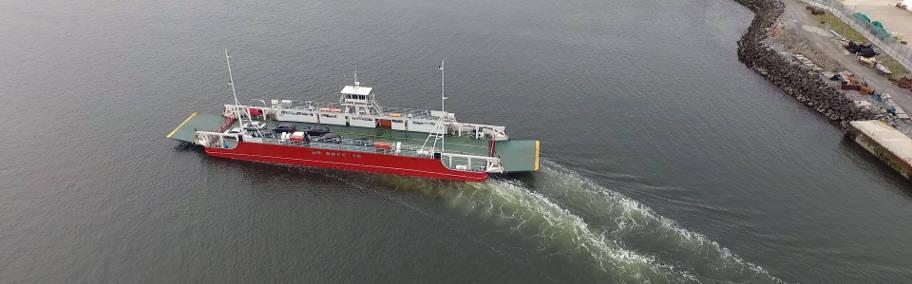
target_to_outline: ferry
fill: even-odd
[[[503,126],[457,121],[455,114],[446,111],[445,78],[444,61],[438,68],[441,73],[441,110],[381,107],[372,88],[359,84],[355,70],[353,84],[344,86],[337,102],[300,101],[283,99],[252,100],[260,104],[240,104],[231,71],[230,56],[226,48],[225,54],[230,84],[234,101],[224,105],[221,115],[193,112],[165,137],[203,147],[207,156],[254,162],[417,177],[423,178],[472,182],[483,182],[492,175],[538,171],[540,167],[540,140],[511,140]]]

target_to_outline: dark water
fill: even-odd
[[[907,183],[851,143],[834,127],[771,86],[736,60],[735,45],[753,15],[733,2],[718,0],[662,1],[418,1],[376,1],[0,1],[0,119],[5,125],[0,157],[0,282],[451,282],[819,282],[902,282],[912,279],[912,194]],[[231,101],[221,49],[231,48],[241,98],[333,99],[356,65],[362,82],[376,88],[384,105],[426,107],[437,105],[438,60],[447,58],[449,106],[462,120],[506,124],[513,137],[542,139],[545,159],[543,171],[530,177],[470,185],[252,164],[209,158],[162,137],[192,111],[220,112],[221,104]]]

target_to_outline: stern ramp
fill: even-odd
[[[494,152],[502,161],[505,172],[527,172],[538,171],[540,168],[540,141],[536,140],[510,140],[508,141],[496,141],[494,147]]]

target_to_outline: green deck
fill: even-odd
[[[219,126],[226,121],[224,117],[217,115],[195,112],[188,117],[165,137],[185,142],[193,142],[196,130],[209,131],[216,131]]]
[[[521,141],[498,141],[495,146],[496,156],[500,157],[506,172],[516,172],[537,171],[539,167],[539,142],[535,140],[525,140]],[[328,127],[333,132],[347,139],[367,138],[375,141],[391,143],[401,142],[404,147],[411,146],[420,147],[428,137],[428,133],[411,132],[380,128],[365,128],[319,124]],[[166,137],[176,140],[193,143],[196,130],[214,131],[226,121],[222,116],[203,113],[193,113],[172,131]],[[445,148],[447,153],[455,153],[482,156],[490,156],[490,142],[486,140],[479,140],[468,137],[447,136]],[[280,123],[292,123],[299,129],[318,124],[291,122],[266,121],[267,129],[271,129]],[[231,128],[240,126],[237,121]]]
[[[495,148],[496,155],[501,158],[505,172],[521,172],[538,171],[540,167],[540,142],[537,140],[512,140],[508,141],[496,141]]]

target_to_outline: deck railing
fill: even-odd
[[[421,148],[413,145],[402,145],[397,153],[395,148],[387,149],[370,146],[361,145],[358,139],[342,139],[342,143],[316,142],[297,142],[275,138],[262,138],[262,143],[307,147],[342,150],[374,153],[403,155],[407,156],[424,157],[431,156],[435,149],[430,149],[422,151]],[[446,152],[459,155],[483,157],[471,153],[456,151],[450,151]]]
[[[238,138],[238,134],[232,134],[217,132],[198,131],[195,134],[196,138],[195,144],[207,147],[228,149],[233,148],[237,145]]]
[[[297,142],[272,138],[263,138],[262,143],[293,146],[316,148],[324,149],[352,151],[383,154],[392,154],[417,157],[422,156],[426,157],[426,155],[419,155],[416,151],[401,150],[397,153],[395,150],[378,148],[370,146],[363,146],[354,144],[338,143],[312,142]]]
[[[309,111],[318,111],[325,108],[334,109],[342,109],[343,107],[341,104],[334,102],[306,101],[293,101],[290,108],[281,108],[285,110],[295,110],[297,109]],[[436,119],[436,117],[431,116],[431,112],[430,110],[399,107],[384,107],[383,110],[386,113],[398,113],[403,115],[403,118],[407,118],[409,114],[415,119]]]
[[[298,142],[273,138],[259,138],[258,142],[269,144],[291,146],[305,147],[323,149],[349,151],[415,157],[428,158],[433,156],[433,151],[422,151],[419,147],[409,146],[401,147],[398,151],[395,149],[387,149],[368,146],[357,145],[357,140],[344,139],[343,143],[307,142]],[[448,152],[442,155],[441,162],[448,168],[458,170],[478,172],[485,172],[488,168],[489,163],[492,162],[499,165],[499,159],[490,157],[474,155],[467,153],[462,153]]]

